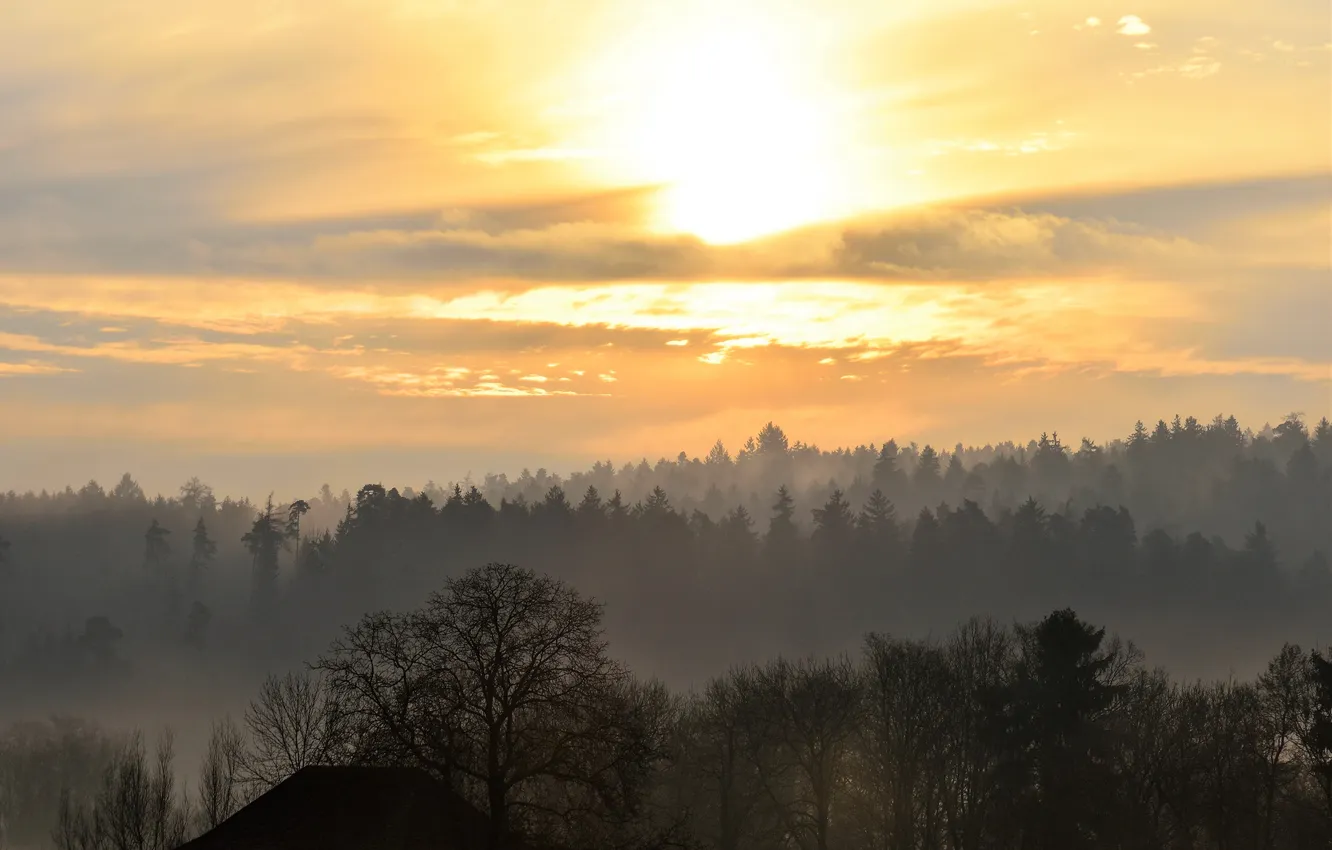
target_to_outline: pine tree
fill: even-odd
[[[917,518],[912,534],[910,549],[910,556],[912,569],[922,574],[931,574],[938,570],[941,565],[943,550],[942,533],[939,522],[929,508],[923,508]]]
[[[718,468],[730,466],[732,462],[731,458],[722,441],[719,438],[712,447],[704,463],[708,467]]]
[[[1125,658],[1116,646],[1103,647],[1105,632],[1080,620],[1072,610],[1055,611],[1033,627],[1018,627],[1022,653],[1000,723],[993,729],[1008,763],[1004,772],[1011,783],[1005,790],[1011,810],[1036,829],[1030,831],[1030,846],[1042,850],[1072,850],[1097,846],[1094,837],[1109,827],[1104,799],[1112,799],[1114,778],[1109,737],[1100,726],[1122,688],[1116,680],[1116,669],[1126,667],[1132,656]]]
[[[189,580],[192,589],[197,589],[201,582],[202,575],[216,555],[217,545],[209,536],[205,520],[200,516],[193,533],[191,557],[189,563]]]
[[[841,489],[834,487],[824,507],[812,510],[815,526],[813,538],[823,544],[834,547],[844,546],[849,539],[855,524],[855,519]]]
[[[159,524],[158,520],[154,519],[145,534],[145,552],[144,561],[145,567],[151,576],[158,578],[162,577],[170,551],[170,546],[167,538],[171,532]]]
[[[787,555],[798,539],[798,533],[794,521],[795,510],[794,502],[786,485],[781,485],[776,494],[776,500],[772,506],[772,512],[765,541],[765,545],[769,552],[781,556]]]
[[[599,493],[595,486],[589,485],[577,509],[578,516],[585,521],[594,521],[605,517],[605,508]]]
[[[903,485],[905,476],[898,466],[899,449],[895,441],[890,439],[882,447],[873,468],[872,475],[872,485],[890,498],[900,498],[903,493]]]
[[[941,494],[941,487],[940,462],[938,454],[934,448],[927,444],[920,452],[913,478],[917,499],[926,507],[934,505]]]
[[[625,504],[620,490],[616,489],[606,504],[606,516],[612,527],[616,529],[623,528],[629,517],[629,510]]]
[[[655,485],[643,507],[643,513],[648,516],[659,516],[671,513],[672,509],[669,498],[663,488]]]
[[[241,539],[252,557],[252,602],[254,613],[259,616],[266,616],[276,594],[276,586],[279,568],[279,554],[286,544],[286,534],[278,518],[270,495],[263,510],[257,517],[250,530]],[[362,494],[368,489],[363,487]]]
[[[287,537],[294,541],[296,548],[293,560],[299,564],[301,545],[301,518],[310,511],[310,506],[305,500],[296,500],[288,508],[287,524],[285,529]]]

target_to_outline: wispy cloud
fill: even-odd
[[[0,377],[52,375],[71,373],[78,370],[38,361],[30,361],[18,363],[13,363],[0,361]]]

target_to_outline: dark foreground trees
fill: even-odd
[[[97,783],[62,799],[55,838],[64,850],[164,850],[192,824],[204,830],[303,766],[324,763],[420,766],[449,783],[489,816],[488,850],[513,846],[516,838],[567,850],[984,850],[1323,850],[1332,845],[1332,665],[1322,652],[1284,645],[1256,680],[1183,684],[1145,666],[1138,650],[1065,608],[1013,628],[975,618],[937,641],[870,634],[858,658],[773,660],[736,669],[680,699],[636,679],[609,655],[600,627],[601,607],[561,582],[514,566],[492,563],[451,582],[418,611],[367,615],[334,644],[311,673],[267,680],[241,725],[218,723],[190,802],[172,783],[169,741],[152,764],[138,738],[117,752]],[[13,783],[1,748],[0,816]]]
[[[104,770],[100,786],[86,798],[79,798],[68,792],[61,796],[57,825],[52,838],[59,850],[171,850],[185,841],[193,831],[191,803],[177,786],[173,765],[174,751],[170,733],[163,735],[151,758],[141,736],[136,734],[119,750]]]
[[[490,564],[448,584],[444,592],[432,595],[424,608],[409,614],[373,613],[348,630],[319,663],[347,725],[352,759],[372,763],[412,764],[428,769],[479,803],[491,820],[490,848],[504,847],[513,830],[572,840],[633,814],[656,762],[662,757],[669,704],[660,688],[636,685],[627,670],[610,658],[601,633],[601,608],[561,583],[511,565]]]
[[[872,634],[849,677],[829,674],[839,666],[800,666],[778,661],[713,680],[691,702],[682,719],[682,756],[673,775],[695,839],[715,850],[823,850],[1035,850],[1151,848],[1200,850],[1325,848],[1332,845],[1332,805],[1327,794],[1328,723],[1332,702],[1323,693],[1323,656],[1286,645],[1255,683],[1176,684],[1160,671],[1145,668],[1137,650],[1062,609],[1035,623],[1010,629],[982,620],[971,621],[941,641],[917,641]]]

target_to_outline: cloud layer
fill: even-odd
[[[142,450],[269,452],[465,449],[481,457],[536,444],[553,454],[674,451],[744,434],[771,418],[824,443],[895,434],[986,440],[1054,427],[1105,437],[1126,418],[1225,409],[1258,421],[1292,409],[1329,413],[1332,226],[1332,15],[1325,3],[1170,0],[1145,9],[946,0],[924,6],[839,0],[774,4],[748,0],[502,2],[204,2],[48,0],[8,10],[0,30],[0,405],[0,464],[34,456],[65,467],[50,446],[90,440],[112,456]],[[703,212],[805,224],[724,246],[661,220],[682,185]],[[805,138],[789,116],[817,116],[819,133]],[[801,216],[805,197],[827,204]]]

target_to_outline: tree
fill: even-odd
[[[591,528],[599,528],[598,522],[605,518],[605,507],[596,487],[589,485],[576,510],[576,514],[580,520],[586,523],[592,523]]]
[[[1259,677],[1257,683],[1258,705],[1262,732],[1261,739],[1262,772],[1261,783],[1262,843],[1269,850],[1275,847],[1279,805],[1286,799],[1293,782],[1300,781],[1294,758],[1301,730],[1312,709],[1312,682],[1306,672],[1306,657],[1298,646],[1287,643]]]
[[[170,554],[170,546],[167,539],[172,532],[161,526],[157,520],[153,519],[149,528],[145,533],[145,547],[144,564],[150,575],[156,578],[163,577],[167,560]]]
[[[305,500],[296,500],[289,506],[286,530],[287,537],[294,541],[296,547],[293,559],[299,564],[301,548],[301,518],[310,511],[310,506]]]
[[[897,523],[895,507],[880,489],[875,488],[870,495],[856,521],[857,527],[865,538],[872,552],[882,555],[896,546],[900,529]]]
[[[237,811],[249,799],[244,787],[243,775],[245,756],[245,745],[239,730],[229,717],[213,723],[205,754],[200,767],[198,798],[198,818],[200,828],[204,831],[213,829]]]
[[[831,547],[834,551],[848,543],[855,525],[855,519],[841,489],[834,488],[828,500],[822,508],[817,508],[812,511],[815,525],[813,540]]]
[[[882,447],[872,470],[872,482],[875,487],[883,492],[890,498],[900,499],[904,494],[905,475],[898,466],[899,448],[895,441],[890,439]]]
[[[197,477],[192,477],[180,487],[179,496],[182,506],[189,512],[211,513],[216,505],[216,501],[212,488]]]
[[[732,462],[731,456],[720,439],[718,439],[711,448],[704,462],[706,466],[713,468],[722,468],[729,467]]]
[[[601,627],[601,607],[558,581],[512,565],[491,563],[450,582],[418,611],[406,615],[372,614],[347,631],[318,665],[328,675],[334,698],[356,731],[363,754],[424,767],[480,801],[490,818],[489,848],[503,847],[514,827],[539,825],[545,830],[573,830],[590,810],[608,817],[635,804],[655,752],[645,691],[633,687],[628,671],[608,657]]]
[[[1311,651],[1309,659],[1310,666],[1308,674],[1313,692],[1311,718],[1302,743],[1324,798],[1324,815],[1327,819],[1328,827],[1332,830],[1332,655],[1325,656],[1317,651]]]
[[[173,738],[169,732],[164,732],[159,741],[155,758],[151,765],[141,734],[135,733],[103,773],[101,785],[92,800],[77,800],[68,788],[62,793],[57,826],[53,837],[59,850],[172,850],[184,842],[189,833],[191,817],[188,799],[177,791],[175,783]]]
[[[778,456],[785,456],[789,451],[789,444],[787,436],[781,428],[770,421],[763,426],[758,435],[757,442],[758,454],[765,457]]]
[[[829,661],[792,663],[780,660],[759,669],[758,685],[763,703],[763,733],[772,751],[760,760],[760,772],[768,794],[776,803],[787,834],[795,837],[801,846],[824,850],[835,844],[832,832],[835,800],[845,782],[845,770],[851,742],[859,717],[860,683],[852,666],[845,658]]]
[[[964,497],[967,473],[962,463],[962,456],[963,448],[960,443],[949,456],[948,462],[943,475],[942,484],[945,498],[953,502]]]
[[[764,795],[758,769],[759,752],[764,744],[761,721],[763,706],[753,670],[737,670],[724,677],[711,680],[702,694],[691,702],[682,722],[685,747],[682,754],[688,805],[697,818],[695,831],[719,850],[739,850],[746,836],[762,830],[757,823]]]
[[[245,722],[252,744],[244,763],[243,778],[260,794],[305,767],[335,764],[345,761],[343,750],[346,740],[345,718],[325,679],[303,672],[268,677],[261,687],[258,697],[251,702],[245,714]]]
[[[866,806],[879,822],[875,827],[886,847],[938,846],[940,836],[935,808],[942,802],[941,776],[933,767],[941,760],[949,705],[948,671],[942,650],[929,644],[894,640],[873,633],[866,640],[864,677],[865,689],[864,717],[857,748],[864,763],[864,782],[870,791]]]
[[[918,500],[927,507],[933,505],[941,490],[940,460],[937,451],[927,444],[920,452],[913,478]]]
[[[112,492],[111,497],[117,500],[127,502],[142,502],[146,500],[145,494],[140,486],[127,471],[122,477]]]
[[[193,531],[191,556],[189,563],[189,581],[192,590],[197,590],[201,583],[202,575],[214,558],[217,551],[217,544],[210,538],[204,518],[200,517]]]
[[[756,548],[756,535],[753,529],[753,519],[743,505],[739,505],[727,512],[719,525],[720,534],[726,557],[731,558],[740,563],[747,563],[753,558]]]
[[[782,485],[777,490],[776,499],[771,508],[772,512],[765,541],[768,551],[780,557],[788,557],[798,538],[798,533],[794,521],[794,502],[786,486]]]
[[[252,603],[254,613],[260,616],[266,615],[275,595],[279,563],[279,552],[285,548],[287,537],[276,515],[271,495],[263,511],[257,516],[250,530],[242,537],[242,541],[252,557]]]
[[[910,546],[910,566],[919,576],[931,578],[935,577],[942,566],[944,551],[944,541],[940,523],[927,507],[922,509],[913,528]]]
[[[1004,775],[1013,814],[1030,829],[1033,846],[1042,850],[1074,850],[1081,847],[1093,847],[1111,825],[1103,801],[1115,792],[1107,739],[1101,722],[1111,708],[1135,653],[1114,643],[1103,647],[1105,632],[1081,621],[1071,609],[1052,612],[1037,625],[1017,629],[1022,652],[1001,718],[1002,730],[997,742],[1005,754]]]

